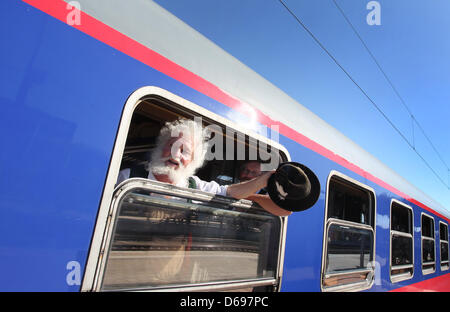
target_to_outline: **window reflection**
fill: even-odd
[[[328,233],[327,273],[334,273],[338,271],[367,268],[369,263],[373,258],[372,249],[372,233],[370,230],[353,228],[336,224],[332,224],[329,228]]]
[[[215,207],[211,204],[198,201],[191,202],[173,197],[152,196],[145,192],[135,191],[126,195],[121,202],[105,270],[102,289],[107,290],[162,287],[173,285],[185,285],[219,281],[242,280],[261,278],[274,278],[277,262],[280,225],[280,219],[256,209],[251,212],[241,212],[222,207]]]
[[[408,237],[393,235],[392,240],[392,266],[407,265],[412,264],[412,258],[413,260],[412,251],[412,238]]]

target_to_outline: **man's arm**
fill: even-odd
[[[278,216],[289,216],[292,212],[283,209],[278,206],[272,201],[268,195],[260,195],[255,193],[263,188],[267,186],[268,181],[269,177],[276,171],[271,171],[265,173],[258,177],[254,179],[236,184],[229,185],[227,189],[227,196],[229,196],[238,199],[248,199],[256,202],[268,212]]]
[[[228,186],[227,192],[227,196],[229,196],[238,199],[243,199],[254,194],[261,189],[267,186],[268,178],[276,171],[271,171],[263,174],[251,180],[231,185]]]
[[[255,194],[245,198],[247,199],[256,202],[268,212],[274,215],[279,216],[288,216],[293,213],[291,212],[283,209],[274,203],[269,196],[270,195],[265,195]]]

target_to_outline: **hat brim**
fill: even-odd
[[[273,173],[269,178],[267,186],[267,190],[270,197],[275,204],[284,209],[292,212],[303,211],[312,207],[317,201],[320,194],[320,183],[316,175],[307,167],[299,163],[295,162],[286,162],[279,165],[290,164],[301,168],[308,178],[311,184],[311,190],[308,196],[302,199],[298,199],[294,200],[287,198],[283,200],[279,198],[275,182],[275,176]]]

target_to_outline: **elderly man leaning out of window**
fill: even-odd
[[[157,140],[157,146],[153,150],[151,154],[151,159],[148,165],[148,179],[159,181],[182,187],[188,187],[189,180],[194,181],[195,188],[204,191],[220,195],[232,197],[238,199],[247,199],[256,202],[268,212],[278,216],[286,216],[291,214],[291,212],[281,208],[274,203],[268,195],[255,194],[260,190],[266,187],[270,176],[275,172],[273,170],[260,175],[255,178],[230,185],[219,185],[216,181],[207,182],[202,180],[193,174],[203,165],[208,147],[206,142],[207,134],[205,130],[199,122],[187,119],[180,119],[172,122],[168,122],[161,130]],[[119,175],[118,183],[130,177],[130,169],[128,168],[121,171]]]

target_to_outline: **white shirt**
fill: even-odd
[[[211,193],[224,196],[227,196],[227,191],[228,185],[219,185],[217,182],[213,181],[207,182],[202,180],[196,176],[191,177],[195,180],[197,189],[202,191]]]
[[[227,196],[227,191],[228,185],[219,185],[216,181],[207,182],[202,180],[196,176],[192,176],[196,183],[196,189],[206,192],[223,196]],[[118,177],[117,184],[118,184],[125,180],[129,178],[130,174],[130,168],[127,168],[120,171]],[[157,181],[152,172],[149,172],[148,179]],[[175,186],[186,187],[182,183]]]

